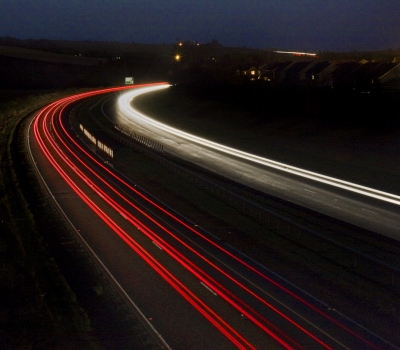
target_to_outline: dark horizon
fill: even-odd
[[[178,40],[191,40],[201,43],[217,40],[224,46],[257,48],[261,49],[272,48],[293,51],[374,51],[400,48],[400,23],[397,19],[400,9],[400,3],[396,0],[386,0],[384,5],[372,0],[354,0],[350,1],[334,0],[319,2],[311,0],[288,0],[284,2],[276,0],[250,0],[244,3],[238,0],[220,0],[216,2],[205,0],[191,2],[180,0],[163,1],[159,0],[113,1],[78,0],[67,2],[56,0],[49,4],[43,0],[34,1],[18,0],[12,2],[0,0],[2,10],[0,17],[2,24],[0,36],[22,39],[36,39],[45,38],[52,40],[131,42],[150,44],[174,43]]]

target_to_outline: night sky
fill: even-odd
[[[9,36],[19,38],[112,41],[144,43],[173,43],[177,40],[193,40],[199,42],[208,42],[215,39],[225,46],[244,46],[256,48],[271,48],[300,51],[347,50],[367,50],[396,49],[400,48],[400,0],[154,0],[0,0],[0,36]]]

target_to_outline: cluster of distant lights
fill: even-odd
[[[175,61],[179,62],[181,60],[182,56],[180,54],[176,54],[174,57]],[[182,47],[184,44],[183,42],[179,42],[178,45],[178,46]],[[195,46],[200,46],[200,44],[198,43],[194,43]]]
[[[200,46],[200,43],[193,42],[193,45],[198,46]],[[182,47],[183,46],[183,42],[179,42],[179,44],[178,45]]]

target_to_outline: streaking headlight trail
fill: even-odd
[[[150,92],[167,88],[171,85],[166,84],[153,87],[147,87],[123,93],[118,100],[118,110],[124,115],[134,121],[139,121],[142,125],[144,124],[164,132],[167,132],[175,136],[196,144],[206,147],[231,156],[285,172],[335,187],[380,200],[391,203],[396,205],[400,205],[400,196],[346,181],[320,174],[279,162],[248,153],[207,140],[185,132],[156,121],[140,112],[131,106],[131,101],[137,96]]]

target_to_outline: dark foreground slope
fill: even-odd
[[[91,260],[64,223],[43,190],[33,170],[26,148],[25,135],[29,119],[24,117],[29,110],[65,95],[73,94],[73,90],[56,93],[42,93],[2,92],[0,163],[0,252],[0,296],[0,348],[5,349],[132,349],[153,349],[157,348],[141,325],[126,306]]]

